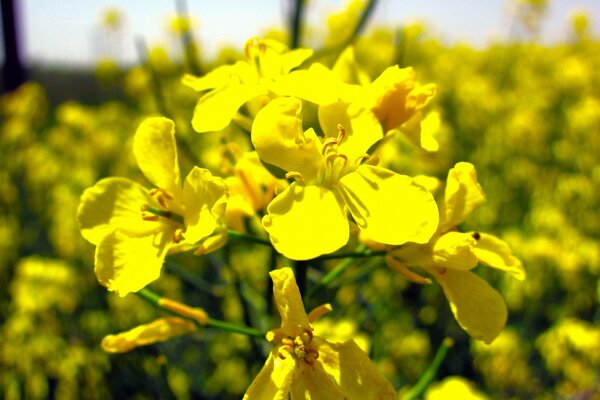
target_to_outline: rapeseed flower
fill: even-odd
[[[385,258],[389,267],[417,283],[427,283],[431,281],[409,269],[416,266],[425,269],[442,287],[457,321],[472,337],[490,344],[499,334],[507,321],[507,308],[500,294],[486,282],[471,271],[478,263],[507,272],[521,281],[526,277],[522,262],[512,255],[508,244],[491,234],[476,232],[459,232],[456,227],[481,204],[485,201],[484,193],[478,182],[474,165],[464,162],[459,162],[449,171],[442,205],[440,209],[440,222],[437,230],[428,243],[423,244],[411,243],[393,248]]]
[[[438,224],[438,211],[433,195],[409,177],[362,161],[368,157],[367,150],[383,136],[379,122],[370,111],[350,105],[321,119],[325,137],[319,138],[312,128],[302,131],[301,100],[289,97],[275,99],[259,112],[252,127],[252,141],[259,156],[263,161],[287,171],[286,177],[297,179],[269,204],[263,223],[275,248],[288,258],[299,260],[309,259],[335,251],[347,243],[350,233],[349,212],[354,223],[368,236],[381,243],[396,245],[408,242],[427,243]]]
[[[147,178],[158,187],[150,190],[127,178],[113,177],[102,179],[83,193],[77,215],[83,237],[96,246],[95,261],[95,273],[100,283],[121,296],[137,291],[159,277],[162,265],[167,254],[197,248],[201,251],[207,251],[223,242],[223,236],[218,231],[225,209],[228,196],[222,179],[215,177],[206,169],[194,167],[181,186],[173,122],[165,118],[149,118],[140,125],[134,137],[133,151],[138,165]]]
[[[377,369],[362,349],[351,339],[341,343],[333,343],[314,335],[311,323],[330,310],[328,305],[319,307],[307,315],[292,271],[289,267],[271,271],[275,301],[282,320],[281,327],[267,333],[267,340],[277,345],[270,353],[264,366],[246,392],[243,400],[258,400],[287,399],[289,393],[292,399],[358,399],[362,400],[377,399],[396,399],[397,395],[393,387]]]
[[[193,128],[198,132],[218,131],[227,127],[242,105],[247,104],[250,113],[254,115],[272,99],[281,96],[293,95],[318,104],[327,104],[337,101],[340,83],[333,73],[321,64],[315,63],[307,70],[291,71],[299,66],[313,54],[312,49],[297,49],[289,51],[285,45],[273,39],[261,39],[254,37],[246,42],[244,50],[246,59],[231,65],[220,66],[203,77],[196,77],[188,74],[183,77],[182,82],[196,91],[205,92],[197,103],[192,121]]]

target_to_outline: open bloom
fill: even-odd
[[[322,119],[323,138],[318,137],[313,129],[302,130],[301,101],[295,98],[277,98],[261,110],[255,119],[252,130],[252,142],[261,159],[288,172],[286,177],[297,179],[269,204],[263,223],[275,248],[288,258],[300,260],[312,258],[335,251],[348,242],[350,229],[348,213],[361,231],[378,242],[393,245],[409,242],[426,243],[434,232],[438,223],[438,210],[433,196],[410,177],[362,162],[369,157],[366,150],[383,136],[379,122],[370,111],[350,106],[340,112],[333,112]]]
[[[500,294],[485,281],[470,271],[479,263],[507,272],[521,281],[526,277],[522,262],[513,256],[508,245],[500,239],[490,234],[477,232],[459,232],[455,228],[485,200],[483,191],[478,183],[475,168],[471,163],[459,162],[449,171],[442,205],[440,209],[440,223],[436,232],[427,244],[408,244],[394,248],[388,254],[386,260],[389,267],[401,273],[411,280],[418,283],[428,283],[429,280],[412,271],[409,267],[422,267],[440,283],[458,323],[474,338],[489,344],[499,335],[507,320],[507,308]]]
[[[226,207],[227,193],[222,179],[212,176],[209,170],[193,167],[181,186],[173,122],[165,118],[149,118],[142,123],[135,134],[133,149],[138,165],[147,178],[158,187],[149,190],[128,179],[116,177],[102,179],[82,194],[77,216],[83,237],[96,246],[95,261],[95,273],[100,283],[121,296],[137,291],[159,277],[161,268],[167,253],[192,249],[200,246],[203,251],[223,243],[223,236],[214,234],[219,226]]]
[[[287,399],[289,393],[292,399],[355,399],[359,400],[382,399],[397,399],[396,391],[354,341],[350,339],[342,343],[333,343],[314,335],[311,323],[329,309],[323,305],[307,315],[291,268],[283,268],[271,272],[275,301],[282,320],[281,327],[268,333],[266,338],[277,346],[270,353],[264,366],[246,392],[243,400],[258,400]]]
[[[293,95],[318,104],[327,104],[336,101],[338,97],[338,80],[335,79],[335,75],[321,64],[315,63],[307,70],[292,71],[310,57],[314,51],[310,49],[297,49],[289,51],[285,45],[274,40],[255,38],[248,39],[244,48],[246,59],[233,64],[219,67],[202,77],[184,75],[182,82],[196,91],[205,92],[199,100],[195,108],[191,126],[198,132],[218,131],[227,127],[241,106],[247,103],[252,116],[271,99],[278,96]]]

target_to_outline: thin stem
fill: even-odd
[[[335,266],[332,270],[327,273],[317,284],[308,291],[306,298],[309,299],[313,297],[318,291],[327,286],[333,281],[337,278],[347,269],[354,263],[355,259],[353,258],[346,258]]]
[[[367,250],[365,251],[361,251],[345,253],[341,253],[325,255],[319,257],[315,260],[325,260],[345,258],[363,258],[381,256],[385,256],[388,251],[382,250],[375,251]]]
[[[240,325],[208,317],[203,325],[197,319],[191,318],[187,315],[180,314],[173,309],[164,306],[164,301],[169,300],[146,288],[138,290],[135,294],[153,306],[158,308],[167,312],[192,321],[203,327],[210,327],[230,332],[243,334],[251,337],[264,338],[265,334],[261,331],[255,328]]]
[[[242,240],[250,242],[264,245],[269,246],[271,246],[271,242],[269,240],[253,236],[239,232],[231,230],[227,230],[227,231],[229,238],[234,239]]]
[[[449,350],[453,346],[454,342],[452,338],[446,337],[442,342],[432,362],[426,371],[421,376],[418,382],[411,388],[409,392],[402,397],[402,400],[411,400],[420,397],[434,379],[438,370],[446,356]]]

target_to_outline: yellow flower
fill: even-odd
[[[227,193],[222,179],[212,176],[209,170],[193,167],[181,186],[174,131],[174,122],[165,118],[149,118],[140,125],[134,137],[134,152],[138,165],[147,178],[158,187],[150,190],[128,179],[116,177],[102,179],[83,193],[77,215],[82,236],[96,246],[95,263],[95,272],[100,283],[121,296],[137,291],[158,278],[165,256],[169,253],[189,250],[203,245],[205,250],[222,242],[221,235],[211,236],[217,232],[226,207]]]
[[[245,45],[245,61],[219,67],[202,77],[196,77],[188,74],[183,77],[182,82],[193,89],[200,92],[208,91],[199,100],[195,108],[192,123],[194,129],[198,132],[218,131],[227,127],[240,107],[252,100],[257,100],[247,105],[252,116],[272,98],[279,96],[293,95],[318,104],[328,104],[337,100],[339,82],[333,73],[320,64],[314,64],[308,70],[292,71],[312,55],[312,49],[297,49],[290,51],[282,43],[268,39],[250,38]]]
[[[417,283],[429,283],[429,280],[413,272],[409,267],[421,267],[431,274],[442,287],[457,321],[472,337],[489,344],[497,337],[505,325],[507,317],[506,305],[498,292],[482,279],[470,271],[479,263],[507,272],[521,281],[526,277],[522,262],[513,256],[508,245],[500,239],[490,234],[477,232],[458,232],[455,228],[485,200],[484,193],[478,182],[474,165],[464,162],[459,162],[449,171],[445,191],[443,203],[440,209],[440,221],[438,229],[429,242],[425,244],[408,244],[394,248],[388,254],[386,261],[389,267]]]
[[[335,251],[347,243],[350,231],[348,211],[362,232],[377,242],[393,245],[399,245],[407,242],[426,243],[434,232],[438,223],[438,210],[432,195],[408,176],[400,175],[389,170],[361,162],[369,157],[365,152],[382,137],[381,126],[370,111],[351,106],[339,112],[325,115],[320,121],[326,137],[320,139],[312,128],[304,132],[302,128],[301,101],[295,98],[278,98],[267,105],[256,117],[252,130],[252,141],[259,156],[263,161],[288,171],[286,177],[297,179],[269,204],[263,223],[275,248],[288,258],[300,260],[312,258]]]
[[[275,301],[282,320],[281,327],[268,333],[266,338],[277,346],[270,353],[264,366],[246,392],[243,400],[258,400],[287,399],[289,393],[292,399],[358,399],[362,400],[377,399],[396,399],[396,393],[394,389],[361,349],[350,339],[342,343],[333,343],[314,335],[311,323],[329,309],[324,305],[307,315],[292,271],[289,267],[270,272],[273,283]]]

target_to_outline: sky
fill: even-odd
[[[175,14],[175,0],[16,0],[19,6],[24,60],[29,63],[84,65],[93,65],[100,57],[109,53],[108,43],[101,29],[101,16],[105,10],[114,7],[122,11],[125,18],[125,26],[117,41],[109,49],[123,63],[135,63],[137,59],[135,44],[136,38],[143,38],[148,45],[172,46],[177,44],[167,30],[168,19]],[[466,42],[478,47],[509,37],[511,19],[508,6],[518,0],[380,0],[370,25],[399,26],[415,20],[423,21],[435,36],[449,43]],[[212,58],[222,44],[229,44],[240,48],[248,37],[259,35],[270,27],[284,28],[286,24],[286,10],[292,0],[187,0],[189,13],[196,24],[195,33],[205,55]],[[548,43],[564,40],[568,35],[568,21],[573,10],[585,10],[591,17],[593,32],[596,37],[600,36],[600,0],[548,0],[549,6],[541,30],[541,41]],[[324,24],[327,13],[341,10],[348,0],[309,0],[308,19],[316,26]]]

